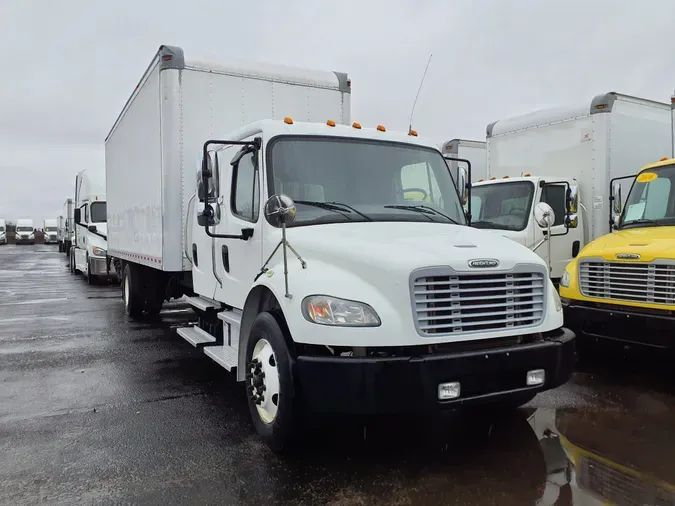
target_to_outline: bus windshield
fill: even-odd
[[[629,228],[660,225],[675,225],[675,193],[673,189],[675,185],[675,164],[672,164],[647,170],[640,173],[635,180],[626,201],[626,205],[619,226],[621,228]]]

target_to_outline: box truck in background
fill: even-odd
[[[633,174],[636,168],[671,153],[670,108],[667,104],[611,92],[597,96],[583,104],[541,110],[520,116],[497,121],[487,126],[487,181],[472,184],[471,197],[472,226],[510,237],[520,243],[536,250],[550,265],[552,279],[559,280],[567,263],[590,241],[608,232],[609,188],[612,179]],[[551,258],[547,258],[549,249],[543,246],[546,231],[539,227],[534,218],[534,207],[539,202],[545,202],[553,208],[556,219],[551,231]],[[624,196],[629,187],[625,181]]]
[[[63,212],[59,222],[59,252],[65,252],[67,256],[69,256],[74,237],[73,222],[74,215],[73,212],[73,198],[68,198],[64,203],[63,208]]]
[[[74,273],[83,273],[89,284],[93,284],[98,278],[111,277],[107,255],[107,222],[105,174],[103,170],[94,171],[82,170],[76,175],[74,205],[74,241],[71,248],[70,261],[70,270]]]
[[[35,232],[34,223],[32,219],[18,219],[16,223],[15,232],[15,244],[35,244]]]
[[[43,220],[43,235],[45,244],[54,244],[58,243],[58,220],[53,218]]]
[[[244,383],[254,427],[273,451],[284,451],[301,434],[302,418],[314,412],[383,413],[434,411],[484,403],[505,407],[517,406],[569,379],[574,362],[574,336],[563,327],[561,304],[541,258],[516,242],[466,226],[458,193],[439,148],[412,132],[402,134],[349,122],[349,81],[346,74],[286,69],[267,65],[208,66],[186,60],[181,49],[162,45],[107,137],[105,145],[110,253],[121,277],[125,311],[134,318],[157,315],[165,299],[185,295],[198,316],[198,324],[178,329],[178,334]],[[407,199],[409,175],[430,199]]]
[[[7,244],[7,229],[6,222],[5,220],[0,218],[0,244],[5,245],[3,244]]]
[[[469,160],[471,164],[471,183],[486,178],[487,170],[487,154],[485,141],[480,141],[461,139],[453,139],[444,143],[441,148],[444,157],[463,159]],[[450,166],[455,182],[459,181],[460,177],[458,171],[460,167],[466,168],[466,164],[455,160],[448,160],[448,165]]]

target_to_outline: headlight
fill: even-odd
[[[568,271],[564,269],[562,276],[561,275],[560,285],[566,288],[568,288],[570,284],[571,277]]]
[[[97,247],[93,247],[92,250],[93,255],[98,256],[105,256],[106,254],[106,250]]]
[[[368,305],[364,303],[322,295],[313,295],[305,298],[302,302],[302,306],[303,316],[310,322],[324,325],[341,326],[370,327],[380,326],[381,322],[375,311]]]
[[[554,303],[555,306],[556,312],[560,312],[562,309],[562,303],[559,294],[558,294],[557,290],[554,289],[552,293],[553,293]]]

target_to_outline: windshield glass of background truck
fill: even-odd
[[[16,230],[18,232],[33,232],[33,228],[31,227],[17,227]]]
[[[287,136],[272,142],[268,151],[268,194],[286,194],[297,202],[295,225],[353,221],[430,221],[442,223],[465,223],[465,217],[452,179],[445,161],[437,150],[400,143],[331,137],[293,137]],[[387,206],[423,206],[416,209],[391,208]]]
[[[4,232],[5,230],[3,226],[0,226],[0,232]]]
[[[492,228],[517,231],[523,230],[528,222],[534,191],[534,184],[528,181],[485,184],[472,187],[472,226],[479,228]],[[476,207],[475,203],[480,203]]]
[[[48,232],[53,232],[57,231],[57,228],[55,227],[47,227],[44,229]]]
[[[105,223],[107,219],[106,212],[106,202],[93,202],[90,207],[91,219],[91,223]]]
[[[640,219],[666,225],[675,225],[675,193],[673,189],[675,182],[675,165],[670,165],[642,172],[636,179],[627,199],[624,215],[621,222],[621,226],[637,226]],[[654,223],[643,223],[647,226]]]

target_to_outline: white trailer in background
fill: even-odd
[[[89,284],[93,284],[98,278],[107,278],[114,277],[109,271],[109,263],[106,256],[107,244],[107,228],[105,175],[103,170],[96,171],[82,170],[76,176],[74,206],[74,240],[70,256],[70,269],[72,273],[83,273]]]
[[[417,412],[490,402],[512,407],[528,401],[538,392],[556,387],[569,379],[574,361],[574,336],[563,327],[561,303],[540,257],[513,241],[466,226],[458,193],[438,146],[410,134],[349,124],[349,81],[346,74],[287,69],[265,65],[209,66],[187,61],[179,48],[162,46],[111,130],[105,146],[110,252],[122,280],[125,311],[134,318],[158,314],[165,299],[185,295],[198,316],[199,324],[178,329],[178,334],[246,384],[250,412],[257,432],[274,451],[284,450],[299,435],[306,411],[365,413]],[[410,199],[410,189],[423,193],[424,199]]]
[[[469,160],[471,164],[471,182],[475,182],[486,178],[487,172],[487,160],[486,141],[481,141],[458,139],[452,139],[442,145],[441,150],[444,157],[456,158]],[[459,180],[459,167],[468,167],[465,163],[452,160],[448,160],[448,165],[450,166],[455,183]]]
[[[59,218],[59,227],[58,231],[59,247],[59,252],[65,252],[69,257],[74,238],[74,212],[73,199],[69,198],[64,202],[63,209],[63,213]]]
[[[492,231],[532,248],[550,264],[552,278],[557,281],[561,276],[566,265],[587,243],[609,231],[610,210],[608,205],[610,180],[634,174],[636,168],[670,154],[671,143],[670,108],[667,104],[611,92],[596,96],[591,100],[578,105],[541,110],[520,116],[497,121],[487,126],[487,181],[474,183],[471,192],[472,226]],[[534,220],[534,207],[539,201],[549,204],[555,212],[555,222],[552,228],[551,259],[546,246],[542,246],[545,233]],[[623,195],[627,195],[631,180],[626,180]]]
[[[35,244],[35,232],[34,223],[32,219],[18,219],[16,223],[15,232],[15,244]]]
[[[53,218],[43,220],[43,228],[44,244],[54,244],[58,243],[58,220]]]

